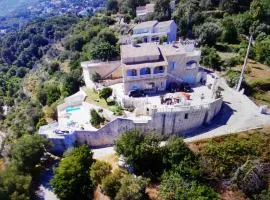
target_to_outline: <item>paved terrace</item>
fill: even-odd
[[[260,128],[265,126],[270,125],[270,115],[260,114],[259,111],[259,107],[254,103],[246,96],[239,93],[235,91],[226,84],[224,79],[220,80],[221,85],[224,89],[223,94],[224,103],[222,108],[220,112],[213,120],[212,124],[199,128],[185,135],[190,138],[185,139],[185,142],[191,142],[199,140],[206,139],[228,134],[240,132],[252,129]]]
[[[185,100],[183,92],[169,93],[163,93],[155,95],[149,95],[145,97],[134,98],[130,97],[129,96],[124,94],[123,83],[113,84],[115,85],[109,86],[112,88],[117,99],[124,99],[122,98],[133,100],[140,100],[144,105],[148,104],[146,105],[158,106],[158,107],[162,106],[166,107],[166,105],[165,104],[161,104],[161,99],[160,95],[164,95],[165,99],[167,97],[172,97],[177,96],[182,97],[182,102],[174,106],[183,106],[188,105],[192,106],[196,105],[205,104],[213,101],[213,94],[212,89],[209,89],[208,85],[211,84],[213,85],[214,81],[214,79],[210,74],[208,75],[207,76],[207,81],[206,85],[200,85],[192,88],[193,92],[186,94],[190,95],[190,100]],[[202,95],[203,93],[204,99],[201,99]]]

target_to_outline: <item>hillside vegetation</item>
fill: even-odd
[[[36,20],[23,27],[18,31],[9,33],[0,38],[0,122],[1,130],[7,133],[4,149],[6,162],[5,171],[1,174],[0,185],[0,197],[4,199],[28,199],[33,198],[32,190],[39,167],[44,165],[39,158],[48,150],[50,145],[44,139],[37,136],[37,131],[40,126],[57,119],[56,107],[64,98],[77,92],[83,84],[80,62],[91,59],[102,60],[114,60],[119,58],[119,38],[124,31],[118,22],[118,16],[123,16],[125,21],[131,26],[139,21],[135,17],[136,6],[145,4],[146,0],[108,0],[107,9],[87,18],[80,18],[76,16],[61,16]],[[130,143],[138,149],[133,156],[134,151],[126,152],[125,144],[120,145],[117,151],[122,154],[126,153],[129,163],[135,165],[135,173],[145,177],[137,178],[116,172],[112,174],[101,183],[102,187],[107,195],[122,200],[126,194],[126,187],[135,189],[129,199],[140,199],[145,198],[144,190],[150,180],[161,182],[162,199],[188,199],[195,194],[197,200],[203,197],[207,199],[218,199],[219,188],[213,187],[216,181],[221,183],[229,179],[230,186],[236,186],[243,195],[255,199],[267,199],[269,192],[266,188],[266,182],[258,182],[261,178],[248,180],[246,172],[253,173],[250,177],[261,177],[261,166],[268,162],[267,149],[270,139],[265,140],[259,137],[250,139],[236,138],[213,140],[198,154],[194,154],[185,146],[181,140],[171,141],[169,146],[165,148],[159,148],[159,138],[145,138],[139,135],[138,143]],[[146,18],[164,20],[174,19],[178,27],[178,36],[184,38],[197,39],[202,49],[202,65],[224,72],[230,86],[234,87],[237,82],[239,73],[239,66],[243,61],[247,46],[247,37],[252,34],[255,42],[250,53],[250,58],[269,67],[270,50],[270,25],[269,0],[237,0],[178,0],[176,10],[171,12],[168,0],[158,0],[156,4],[154,14]],[[269,97],[264,95],[269,89],[269,78],[264,76],[261,80],[246,79],[244,86],[248,94],[258,99],[269,102]],[[78,160],[83,166],[88,168],[91,163],[84,163],[82,155],[77,155],[81,150],[92,163],[92,154],[83,149],[64,155],[71,158],[58,166],[65,168],[71,163],[76,169],[70,172],[85,175],[72,160]],[[81,195],[89,200],[91,196],[84,190],[93,191],[92,179],[88,177],[81,182],[76,179],[74,183],[86,183],[86,190],[80,187]],[[65,177],[65,173],[60,169],[57,177]],[[57,180],[53,182],[55,187],[62,186]],[[238,180],[246,180],[245,184],[241,184]],[[2,106],[9,108],[7,114]],[[111,182],[115,186],[111,192]],[[58,193],[61,197],[65,198],[64,194]],[[179,154],[184,149],[185,155]]]

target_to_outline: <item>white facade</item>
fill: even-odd
[[[193,44],[178,44],[158,45],[154,43],[142,43],[144,44],[130,45],[121,45],[121,59],[123,74],[122,72],[124,87],[124,94],[128,94],[129,91],[138,89],[145,90],[152,92],[165,91],[168,83],[173,82],[186,82],[190,84],[195,84],[200,81],[199,74],[200,50],[195,48]]]
[[[172,20],[161,22],[154,20],[155,21],[151,21],[143,22],[137,25],[133,28],[133,32],[132,39],[135,40],[140,40],[140,41],[145,43],[154,42],[159,42],[161,37],[166,37],[168,43],[171,43],[176,40],[177,27],[176,23]]]

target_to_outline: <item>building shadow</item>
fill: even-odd
[[[237,111],[232,109],[227,103],[223,103],[220,112],[213,118],[209,124],[205,124],[197,128],[187,131],[183,132],[182,135],[185,138],[196,136],[210,131],[219,127],[227,124],[228,121],[234,112],[238,112]]]

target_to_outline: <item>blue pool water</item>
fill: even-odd
[[[80,107],[68,107],[67,109],[66,107],[66,112],[72,112],[78,110],[80,110]]]

